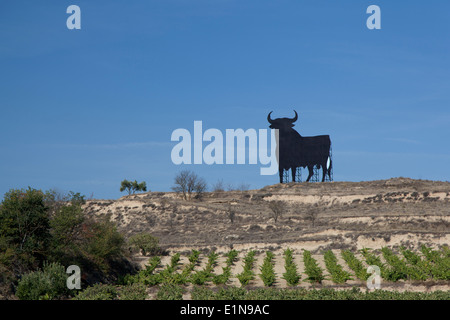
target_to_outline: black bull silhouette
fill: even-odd
[[[283,183],[283,170],[291,169],[292,179],[295,183],[295,175],[297,167],[307,167],[309,172],[307,180],[308,182],[314,174],[314,166],[323,171],[322,182],[324,181],[327,174],[331,180],[331,154],[330,156],[331,141],[329,135],[324,135],[308,137],[302,137],[297,131],[293,129],[294,123],[298,118],[298,113],[294,110],[295,114],[295,118],[283,118],[271,119],[271,111],[268,115],[267,119],[270,124],[270,129],[278,129],[278,142],[277,146],[278,152],[278,159],[280,182]]]

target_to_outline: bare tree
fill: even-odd
[[[233,224],[235,219],[235,211],[233,207],[231,206],[233,205],[229,205],[227,211],[227,215],[230,220],[231,224]]]
[[[174,180],[175,185],[172,188],[173,191],[178,193],[182,193],[183,199],[187,200],[188,187],[187,189],[188,182],[188,177],[190,172],[186,170],[183,170],[185,171],[181,171],[175,178],[175,182]]]
[[[202,194],[206,191],[207,185],[204,179],[199,177],[195,173],[188,170],[184,170],[179,173],[175,178],[175,184],[171,189],[179,194],[180,192],[185,200],[192,200],[192,194],[195,193],[195,198],[201,198]]]
[[[285,202],[283,201],[270,201],[269,203],[269,207],[271,210],[272,211],[270,217],[273,218],[274,218],[275,223],[277,222],[278,218],[282,216],[283,212],[285,212],[287,208],[287,206]]]
[[[250,189],[250,184],[246,183],[242,183],[238,185],[237,190],[242,191],[240,192],[247,191]]]
[[[306,220],[310,220],[314,229],[315,226],[315,222],[317,218],[317,215],[318,213],[316,209],[312,209],[308,211],[307,210],[305,217]]]
[[[224,183],[222,179],[219,180],[213,185],[212,190],[214,192],[224,192],[225,190]]]

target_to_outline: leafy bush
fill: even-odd
[[[208,256],[208,261],[206,265],[203,270],[197,271],[191,276],[191,283],[198,285],[201,285],[208,281],[210,281],[214,279],[215,275],[213,274],[213,270],[216,264],[217,264],[218,254],[215,252],[211,252]]]
[[[180,265],[179,260],[180,262],[180,253],[175,253],[171,258],[170,264],[166,265],[166,267],[159,274],[161,278],[161,282],[166,284],[173,283],[179,283],[180,281],[179,277],[180,275],[176,273],[176,271]]]
[[[200,253],[198,250],[192,250],[191,254],[188,256],[189,264],[186,265],[182,272],[181,276],[184,281],[183,283],[186,283],[188,280],[191,273],[194,269],[198,261]]]
[[[438,250],[434,250],[422,244],[421,249],[422,253],[430,264],[430,270],[433,278],[441,280],[450,280],[450,257],[449,253],[448,248],[442,250],[442,251]]]
[[[205,271],[209,273],[212,273],[214,268],[217,264],[218,254],[215,252],[211,252],[208,256],[208,261],[206,266],[205,267]]]
[[[115,224],[107,219],[102,220],[104,221],[96,221],[90,220],[82,226],[85,233],[85,240],[81,246],[80,250],[82,251],[85,258],[93,262],[104,272],[108,272],[109,268],[109,261],[123,256],[125,240],[122,234],[118,232]]]
[[[145,300],[148,296],[146,288],[143,284],[137,283],[129,285],[121,286],[116,286],[108,284],[104,284],[98,283],[83,290],[78,293],[72,300]]]
[[[33,270],[44,261],[49,249],[50,239],[50,227],[48,213],[48,209],[44,202],[44,195],[42,191],[30,188],[26,189],[12,189],[4,195],[4,199],[0,205],[0,243],[4,249],[10,248],[10,257],[14,262],[15,268],[15,272],[25,272]]]
[[[89,287],[79,292],[78,293],[73,299],[74,300],[113,300],[117,299],[117,290],[113,285],[101,284],[96,284],[94,285]]]
[[[236,276],[240,282],[242,286],[248,285],[249,282],[254,279],[255,275],[252,269],[255,261],[255,257],[256,251],[252,250],[248,252],[244,258],[244,267],[242,272]]]
[[[162,282],[162,278],[160,274],[155,274],[154,272],[156,268],[160,266],[161,262],[161,258],[157,256],[153,256],[149,261],[145,268],[134,275],[126,275],[123,280],[123,284],[127,285],[138,283],[150,286],[156,285]]]
[[[146,293],[146,288],[143,284],[139,283],[134,284],[125,286],[121,286],[117,288],[117,296],[119,300],[145,300],[148,296],[147,291]]]
[[[312,282],[316,282],[321,283],[325,278],[323,275],[323,270],[318,266],[317,262],[312,256],[310,252],[311,251],[304,250],[303,253],[303,257],[305,268],[305,272],[308,276],[307,280]]]
[[[388,247],[383,247],[381,250],[382,253],[384,258],[388,264],[389,266],[389,279],[387,280],[396,281],[400,279],[407,279],[408,277],[409,269],[405,261],[394,254],[391,249],[387,248]]]
[[[368,272],[367,274],[367,269],[363,264],[354,254],[354,253],[349,250],[343,250],[342,252],[341,250],[341,255],[345,262],[346,262],[350,269],[352,269],[358,279],[365,281],[369,278],[370,274]]]
[[[286,272],[284,273],[282,278],[285,279],[290,286],[294,286],[298,284],[298,283],[301,278],[297,271],[297,267],[294,261],[293,256],[293,252],[291,249],[287,249],[284,251],[285,267]]]
[[[397,280],[395,272],[393,270],[389,269],[387,265],[381,261],[381,259],[372,252],[370,248],[364,248],[360,250],[361,253],[364,257],[368,266],[373,265],[380,267],[381,277],[386,280],[395,281]]]
[[[235,260],[237,257],[238,253],[237,251],[233,249],[228,252],[225,256],[227,257],[225,264],[226,264],[225,267],[222,267],[223,271],[222,274],[216,275],[214,275],[212,280],[214,284],[218,285],[223,284],[224,284],[228,281],[231,276],[231,265],[233,265]]]
[[[194,300],[244,300],[248,291],[243,288],[233,287],[224,288],[224,287],[219,288],[216,292],[209,288],[199,286],[195,286],[191,292],[191,299]]]
[[[342,266],[338,264],[337,258],[331,250],[329,250],[325,252],[324,257],[326,267],[331,276],[332,281],[335,283],[344,283],[348,280],[351,280],[351,277],[349,273],[343,270]]]
[[[231,275],[231,267],[227,266],[226,267],[222,267],[222,273],[217,275],[214,275],[212,281],[215,285],[219,285],[224,284],[228,281]]]
[[[203,270],[199,270],[192,274],[189,281],[193,284],[196,285],[202,285],[206,283],[206,282],[210,280],[209,274]]]
[[[274,264],[273,260],[274,256],[273,252],[267,251],[262,265],[260,268],[261,273],[260,276],[265,286],[270,286],[274,284],[276,279],[276,276],[274,270]]]
[[[234,262],[236,259],[238,255],[238,251],[234,249],[231,249],[226,255],[227,258],[226,263],[227,266],[231,266]]]
[[[302,288],[288,289],[266,288],[251,290],[247,290],[243,288],[230,287],[226,288],[221,288],[215,292],[212,288],[196,287],[191,291],[191,298],[194,300],[450,300],[450,291],[418,292],[404,292],[380,290],[370,291],[363,291],[355,287],[351,289],[342,290],[328,289],[308,289]]]
[[[156,298],[158,300],[182,300],[183,298],[183,289],[181,286],[173,284],[165,284],[160,287],[160,288],[157,293]]]
[[[58,263],[44,263],[43,269],[26,274],[19,280],[16,294],[19,299],[24,300],[49,300],[69,295],[66,282],[68,277],[63,266]]]
[[[408,276],[413,280],[426,280],[432,277],[431,272],[430,264],[426,261],[422,260],[422,258],[416,253],[403,247],[400,248],[400,249],[403,256],[408,264]]]
[[[153,255],[159,254],[161,253],[161,249],[159,246],[159,239],[156,237],[148,233],[140,233],[129,238],[128,243],[131,247],[135,249],[139,249],[144,256],[148,255],[152,256]]]

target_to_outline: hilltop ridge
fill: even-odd
[[[86,203],[84,209],[86,213],[100,217],[105,216],[117,223],[118,228],[128,236],[142,232],[148,232],[158,237],[163,248],[170,250],[189,250],[193,248],[211,248],[222,251],[232,248],[261,248],[302,247],[314,251],[328,249],[360,249],[364,247],[399,246],[416,247],[420,244],[440,246],[450,244],[450,182],[419,180],[401,177],[384,180],[353,182],[297,183],[271,185],[257,190],[239,191],[208,192],[199,200],[186,201],[174,192],[151,192],[121,197],[116,200],[91,200]],[[286,202],[287,208],[276,222],[272,216],[268,203],[274,199]],[[235,219],[231,220],[230,212],[234,212]]]

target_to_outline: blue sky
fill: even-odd
[[[27,188],[70,190],[98,198],[119,198],[120,181],[124,179],[146,181],[151,191],[170,191],[175,174],[184,169],[193,170],[211,185],[220,179],[226,184],[238,185],[244,183],[255,189],[278,182],[278,176],[259,176],[260,165],[173,165],[170,156],[174,144],[170,139],[173,130],[183,127],[193,132],[194,120],[202,120],[204,129],[244,128],[268,129],[267,113],[273,111],[273,117],[293,117],[293,108],[300,114],[295,129],[305,136],[329,134],[333,142],[334,181],[358,181],[405,177],[450,181],[450,27],[449,21],[450,4],[445,1],[427,1],[269,0],[53,1],[2,0],[0,4],[0,195],[12,188]],[[81,9],[81,30],[68,30],[66,7],[76,3]],[[381,8],[381,30],[368,30],[366,8],[374,3]]]

